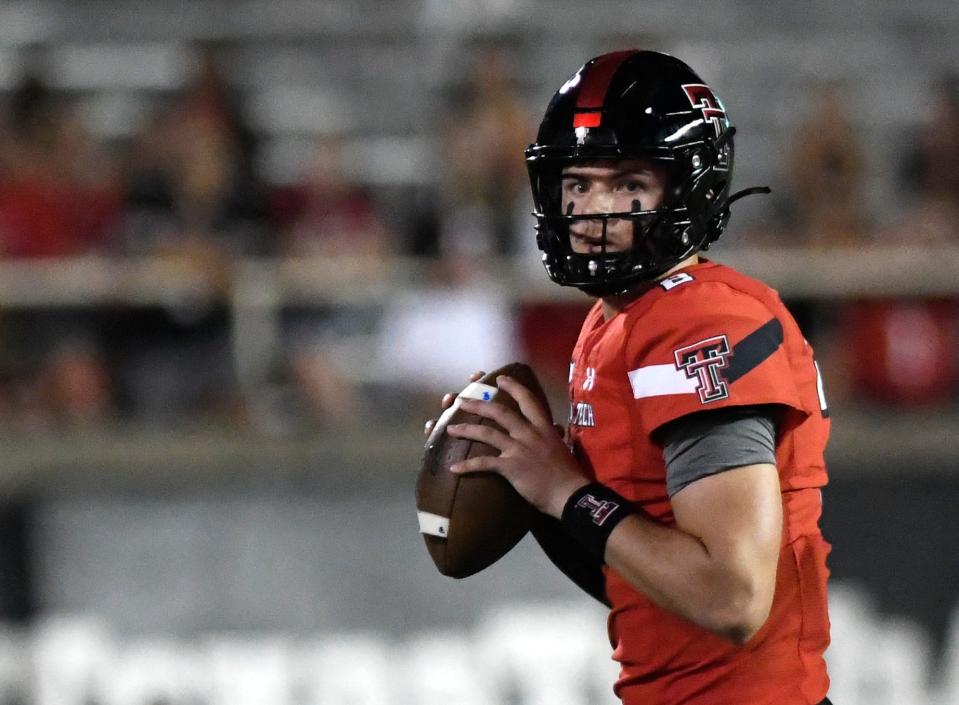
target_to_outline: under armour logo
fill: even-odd
[[[724,399],[729,396],[727,382],[720,376],[720,370],[726,367],[731,348],[725,335],[718,335],[675,350],[674,356],[677,369],[683,370],[688,378],[698,378],[699,383],[698,390],[702,404]]]

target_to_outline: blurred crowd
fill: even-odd
[[[350,176],[348,135],[317,135],[300,166],[296,183],[272,184],[264,176],[258,135],[246,118],[242,96],[229,84],[212,48],[199,48],[190,82],[158,103],[129,139],[96,139],[72,97],[53,88],[41,69],[27,72],[0,104],[0,265],[69,257],[150,258],[202,278],[206,295],[159,305],[41,306],[0,305],[0,427],[24,430],[97,427],[117,422],[177,427],[224,423],[283,429],[350,426],[392,401],[406,409],[411,398],[431,411],[437,394],[455,387],[475,367],[524,358],[532,361],[561,396],[569,347],[587,302],[516,306],[485,264],[509,255],[536,263],[522,150],[534,135],[536,118],[517,82],[508,49],[485,45],[474,52],[471,69],[436,117],[437,179],[402,212]],[[959,78],[944,74],[915,134],[903,142],[900,173],[895,174],[896,222],[871,221],[863,190],[874,169],[839,82],[810,86],[806,111],[783,161],[785,191],[765,223],[742,237],[759,245],[864,246],[877,242],[916,244],[959,242]],[[956,399],[959,317],[955,300],[871,300],[826,307],[794,303],[808,334],[828,357],[824,365],[835,399],[876,404],[945,405]],[[250,258],[350,261],[357,292],[381,278],[398,256],[418,256],[424,264],[414,281],[370,305],[318,301],[283,306],[279,324],[281,344],[253,382],[239,375],[229,294],[237,261]]]

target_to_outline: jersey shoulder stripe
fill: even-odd
[[[775,317],[748,335],[734,346],[732,355],[728,365],[723,374],[727,382],[732,384],[759,365],[775,353],[784,340],[784,333],[782,323]]]

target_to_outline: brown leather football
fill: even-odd
[[[531,390],[549,413],[548,401],[531,367],[521,363],[511,363],[484,376],[464,389],[453,404],[438,419],[426,443],[424,456],[416,487],[416,501],[419,524],[429,552],[440,573],[449,577],[463,578],[479,572],[499,559],[521,540],[528,530],[535,509],[524,500],[503,477],[490,471],[459,476],[449,472],[450,465],[470,457],[498,455],[498,450],[480,442],[451,437],[445,430],[449,423],[479,423],[496,426],[495,422],[460,410],[460,398],[472,398],[503,404],[517,411],[519,406],[505,391],[495,388],[498,375],[510,376]]]

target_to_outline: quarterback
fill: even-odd
[[[505,377],[498,383],[519,402],[521,414],[492,403],[466,402],[463,409],[495,420],[503,430],[468,423],[449,427],[450,434],[495,445],[501,456],[468,459],[453,468],[455,472],[495,471],[505,476],[542,514],[534,534],[552,561],[578,585],[610,607],[609,636],[622,671],[614,689],[625,705],[815,705],[826,702],[829,682],[823,657],[830,638],[826,594],[828,544],[820,534],[821,488],[828,482],[823,457],[829,430],[828,412],[813,352],[774,290],[700,254],[723,233],[733,201],[760,188],[731,194],[735,130],[717,94],[683,62],[655,51],[622,51],[587,61],[554,95],[526,157],[536,209],[538,243],[548,276],[559,285],[576,287],[597,298],[572,353],[569,377],[570,417],[565,439],[557,435],[548,414],[524,387]]]

